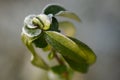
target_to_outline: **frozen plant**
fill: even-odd
[[[27,48],[31,51],[32,55],[32,58],[31,63],[36,66],[49,72],[51,72],[59,76],[59,78],[58,80],[70,80],[73,78],[71,77],[74,71],[77,71],[82,73],[86,73],[88,70],[89,66],[96,62],[96,56],[92,50],[84,43],[77,39],[73,37],[73,35],[75,31],[74,24],[69,21],[60,21],[55,17],[65,17],[79,22],[81,21],[80,19],[75,13],[68,11],[64,8],[59,5],[51,4],[49,5],[47,5],[40,14],[36,15],[30,15],[25,18],[24,22],[24,26],[23,26],[21,35],[23,43],[25,44]],[[60,64],[51,67],[46,63],[42,57],[37,54],[34,48],[36,47],[41,49],[44,51],[45,51],[49,52],[48,56],[49,60],[51,60],[55,58],[58,62]],[[50,80],[54,80],[54,79],[52,79],[49,77]],[[56,80],[58,79],[55,79]]]

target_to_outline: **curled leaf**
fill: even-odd
[[[34,25],[33,24],[32,22],[33,20],[36,16],[37,15],[27,15],[29,16],[25,17],[24,24],[27,25],[28,28],[34,28],[32,29],[39,27]]]
[[[36,36],[40,35],[41,31],[40,29],[31,29],[27,27],[27,25],[25,25],[24,27],[23,25],[22,31],[24,34],[30,37],[36,37]]]
[[[34,39],[30,38],[23,33],[21,34],[23,35],[21,35],[23,43],[25,44],[27,48],[31,51],[32,55],[32,58],[31,63],[36,66],[46,70],[50,69],[49,68],[48,66],[40,56],[38,56],[34,49],[33,44],[32,46],[32,41],[33,43]]]
[[[52,21],[52,14],[47,15],[43,14],[40,14],[39,16],[38,14],[36,18],[42,23],[43,27],[42,29],[44,30],[48,30],[50,27],[50,25]]]
[[[41,31],[38,27],[38,26],[33,24],[35,20],[36,23],[37,21],[37,24],[41,25],[41,23],[37,20],[35,19],[36,15],[30,15],[26,17],[24,21],[24,25],[22,29],[22,33],[23,33],[29,37],[35,37],[39,35],[40,35]],[[34,20],[34,21],[33,22],[33,20]]]
[[[80,19],[75,13],[67,11],[61,11],[55,15],[58,16],[69,18],[75,20],[79,22],[82,21]]]

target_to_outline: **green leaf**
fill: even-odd
[[[44,48],[41,49],[44,51],[50,51],[51,50],[51,46],[49,44]]]
[[[54,15],[61,11],[65,11],[66,10],[62,7],[58,5],[54,5],[50,4],[51,5],[48,5],[44,8],[42,12],[47,15],[49,14],[53,14]]]
[[[44,48],[48,45],[44,37],[44,32],[41,33],[39,38],[33,41],[33,43],[34,43],[36,47],[43,48]]]
[[[51,60],[54,58],[55,54],[53,50],[52,49],[48,55],[48,58]]]
[[[75,39],[76,38],[68,37],[75,42],[79,47],[81,50],[86,56],[86,60],[88,64],[92,64],[96,62],[96,55],[95,54],[90,47],[89,47],[84,43],[79,40]]]
[[[59,26],[58,28],[58,22],[56,18],[54,17],[52,17],[52,25],[51,23],[50,27],[48,31],[55,31],[60,32],[59,28],[58,30]]]
[[[69,36],[74,36],[75,32],[75,28],[74,24],[70,23],[72,22],[66,21],[62,21],[60,22],[59,23],[59,27],[62,32],[66,35]]]
[[[21,35],[23,43],[25,44],[27,48],[31,51],[32,55],[32,58],[31,63],[36,66],[46,70],[50,69],[49,68],[48,66],[41,57],[36,54],[38,53],[36,53],[32,44],[32,42],[36,39],[30,38],[23,33],[21,34],[23,35]]]
[[[48,75],[50,80],[71,80],[73,77],[73,70],[72,70],[65,65],[59,65],[52,67],[49,73],[50,74],[52,74],[50,75],[49,75]],[[54,76],[50,76],[52,75],[53,75]]]
[[[46,40],[53,48],[64,56],[66,56],[73,60],[80,62],[78,60],[85,62],[86,55],[82,52],[80,50],[77,44],[75,43],[70,39],[63,35],[57,32],[53,31],[46,31],[45,34],[46,32],[45,37]]]
[[[60,74],[63,74],[64,72],[68,72],[68,70],[66,66],[64,65],[58,65],[51,68],[51,69],[54,73],[62,75]]]
[[[64,58],[72,69],[73,69],[80,72],[85,73],[88,71],[89,66],[86,62],[82,62],[80,61],[79,63],[75,61],[74,61],[69,58],[65,56],[63,56]],[[79,59],[78,60],[79,62]]]
[[[79,22],[82,21],[80,19],[75,13],[67,11],[61,11],[57,14],[56,15],[56,16],[60,16],[68,18],[75,20]]]
[[[85,65],[87,64],[86,59],[87,58],[86,54],[83,53],[80,49],[78,45],[70,39],[63,35],[57,32],[51,31],[46,31],[46,33],[45,31],[46,35],[45,38],[46,36],[46,41],[57,51],[62,54],[62,57],[63,55],[65,59],[71,67],[72,68],[75,70],[79,71],[79,72],[87,71],[87,67],[89,66]],[[84,68],[86,68],[82,71],[82,68],[81,70],[82,67],[85,66]],[[72,65],[75,65],[78,65],[76,67],[72,66]],[[72,64],[69,62],[70,59],[72,62]],[[81,64],[84,64],[83,66]],[[78,66],[82,66],[80,67]]]

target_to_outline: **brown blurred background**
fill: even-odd
[[[76,32],[76,37],[87,44],[93,49],[97,56],[97,63],[92,66],[87,74],[76,74],[75,79],[73,80],[80,80],[81,76],[83,78],[81,80],[120,80],[120,41],[120,0],[0,0],[0,80],[44,80],[41,76],[45,75],[47,73],[31,65],[29,61],[30,59],[30,55],[28,51],[24,45],[22,44],[20,36],[21,32],[21,29],[23,25],[23,21],[26,16],[30,14],[37,14],[41,13],[42,8],[49,3],[58,3],[62,5],[67,9],[70,11],[75,12],[81,18],[82,22],[83,23],[79,23],[75,22],[77,33]]]

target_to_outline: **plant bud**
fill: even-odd
[[[52,21],[52,14],[47,15],[43,14],[41,14],[37,16],[42,24],[44,25],[43,30],[48,30],[50,27],[50,25]]]

